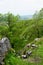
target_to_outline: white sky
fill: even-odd
[[[15,14],[15,15],[19,14],[20,15],[30,15],[34,13],[35,13],[36,10],[41,10],[39,9],[43,8],[43,0],[0,0],[0,13],[5,13],[10,12]]]

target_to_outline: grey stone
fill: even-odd
[[[35,48],[38,46],[36,44],[32,44],[32,47]]]
[[[6,54],[7,54],[8,50],[10,50],[11,47],[9,39],[6,37],[5,37],[1,39],[0,42],[0,63],[1,63],[3,59],[4,59]]]
[[[35,38],[36,43],[39,39],[40,38]]]
[[[30,56],[32,53],[32,51],[28,51],[26,52],[27,56]]]
[[[27,55],[22,55],[21,57],[24,59],[28,58],[27,57]]]

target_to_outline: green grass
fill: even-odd
[[[34,64],[26,61],[23,61],[23,60],[14,56],[10,53],[10,54],[7,55],[4,61],[5,63],[5,65],[32,65]]]
[[[27,60],[24,61],[23,59],[16,57],[14,53],[10,52],[9,52],[4,61],[5,63],[5,65],[43,65],[43,37],[41,38],[39,38],[41,39],[36,42],[34,40],[32,43],[31,41],[31,45],[33,42],[36,44],[37,44],[38,48],[33,50],[33,53],[32,54],[28,59],[32,57],[33,58],[40,57],[41,58],[40,62],[30,62]]]

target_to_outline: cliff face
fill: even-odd
[[[9,51],[11,47],[9,39],[6,37],[5,37],[1,39],[0,42],[0,63],[1,63],[3,59],[8,51],[8,49]]]

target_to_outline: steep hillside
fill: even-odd
[[[30,46],[30,47],[27,48],[27,45],[23,48],[22,53],[23,51],[23,50],[30,51],[32,51],[32,55],[31,53],[30,56],[29,56],[25,59],[20,58],[22,57],[15,57],[15,55],[10,52],[9,53],[6,57],[5,60],[5,65],[14,65],[14,64],[18,65],[22,64],[20,65],[34,65],[38,64],[39,65],[43,65],[43,37],[41,38],[35,38],[31,43],[27,43],[31,45],[34,44],[38,47],[34,47],[34,48]],[[10,55],[9,56],[9,54],[10,54]]]
[[[43,65],[43,7],[39,12],[34,14],[33,18],[28,20],[20,20],[19,16],[15,16],[11,13],[8,13],[4,15],[0,15],[0,39],[4,37],[8,37],[8,38],[10,41],[12,47],[10,51],[8,53],[3,61],[5,62],[5,65],[21,65],[19,64],[24,65]],[[13,52],[12,50],[13,48]]]

